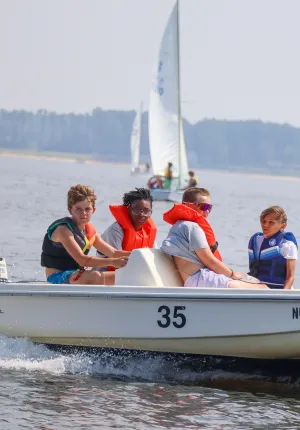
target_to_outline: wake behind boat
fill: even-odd
[[[167,23],[161,42],[158,57],[155,66],[150,93],[149,118],[149,142],[153,174],[156,176],[164,176],[165,168],[166,164],[170,162],[173,164],[173,178],[171,189],[167,190],[158,188],[154,190],[153,196],[155,200],[168,200],[176,202],[180,201],[181,193],[179,190],[187,185],[188,177],[188,165],[183,130],[181,110],[180,75],[179,22],[179,5],[177,1]]]
[[[170,258],[159,250],[147,249],[141,249],[133,251],[127,267],[116,271],[116,286],[54,285],[43,283],[0,283],[0,333],[15,337],[28,337],[33,341],[49,344],[124,349],[177,353],[270,359],[287,358],[300,358],[300,292],[296,290],[249,290],[182,288],[182,282]]]

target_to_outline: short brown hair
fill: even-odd
[[[262,212],[260,215],[260,222],[264,221],[263,220],[267,215],[274,214],[276,215],[276,220],[278,220],[282,223],[287,223],[287,216],[284,210],[279,206],[272,206],[268,208],[262,211]]]
[[[95,202],[97,198],[95,193],[93,189],[89,186],[78,184],[74,186],[73,186],[69,189],[67,199],[68,209],[70,209],[77,203],[83,201],[87,199],[92,205],[93,208],[95,208]]]
[[[199,195],[207,197],[210,197],[210,192],[207,190],[203,188],[198,188],[194,187],[192,188],[188,188],[184,193],[182,199],[183,202],[194,202],[197,196]]]

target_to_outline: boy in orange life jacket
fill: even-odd
[[[114,273],[90,271],[85,271],[85,267],[92,267],[97,268],[106,266],[108,262],[116,268],[124,267],[127,263],[130,252],[119,251],[104,242],[96,231],[94,226],[90,222],[92,216],[95,211],[95,206],[96,196],[92,187],[79,184],[70,188],[68,192],[68,209],[71,216],[62,218],[53,222],[48,229],[43,242],[41,260],[41,265],[46,268],[46,273],[47,281],[54,284],[87,284],[110,285],[114,285]],[[107,259],[89,256],[87,255],[92,246],[99,250],[108,257]]]
[[[164,214],[164,220],[172,225],[167,238],[163,241],[161,249],[167,254],[171,255],[186,287],[219,288],[243,288],[247,289],[268,288],[265,284],[252,284],[241,281],[242,275],[230,269],[222,262],[222,258],[218,250],[218,245],[213,231],[207,220],[207,218],[212,209],[210,198],[210,194],[205,188],[189,188],[184,192],[182,204],[177,204],[170,210]]]
[[[153,198],[149,189],[141,188],[136,188],[135,190],[124,194],[123,199],[123,205],[117,206],[109,206],[110,210],[116,221],[105,230],[101,237],[104,240],[116,249],[131,251],[138,248],[149,248],[156,247],[156,241],[155,243],[157,229],[151,217],[152,211],[152,204]],[[98,257],[103,255],[99,252],[97,252]]]

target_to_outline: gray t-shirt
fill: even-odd
[[[196,223],[189,221],[177,221],[171,228],[168,234],[168,236],[163,242],[161,248],[162,251],[172,256],[176,256],[181,257],[193,263],[200,264],[204,267],[204,265],[198,257],[195,252],[197,249],[204,248],[209,248],[209,246],[204,232],[202,228]]]
[[[115,222],[109,226],[101,235],[101,238],[107,243],[113,247],[118,250],[122,250],[122,244],[124,237],[124,232],[119,223]],[[105,256],[97,251],[97,256],[101,257]]]

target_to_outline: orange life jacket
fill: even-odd
[[[217,242],[212,228],[206,219],[206,218],[201,215],[195,210],[183,204],[175,204],[174,207],[164,214],[163,217],[164,221],[172,225],[173,225],[178,221],[182,220],[194,222],[200,226],[204,232],[208,243],[212,252],[216,258],[222,261],[221,255],[217,248],[219,243]]]
[[[136,231],[133,226],[128,213],[128,207],[123,205],[118,206],[109,206],[111,213],[122,228],[124,232],[124,236],[122,244],[122,249],[125,251],[131,251],[135,249],[142,248],[152,248],[155,242],[156,235],[157,229],[152,219],[150,218],[143,225],[141,231]],[[109,266],[109,270],[116,270],[110,266]]]
[[[96,231],[95,226],[89,223],[85,225],[86,238],[87,238],[89,243],[88,245],[88,249],[91,249],[96,239]]]

